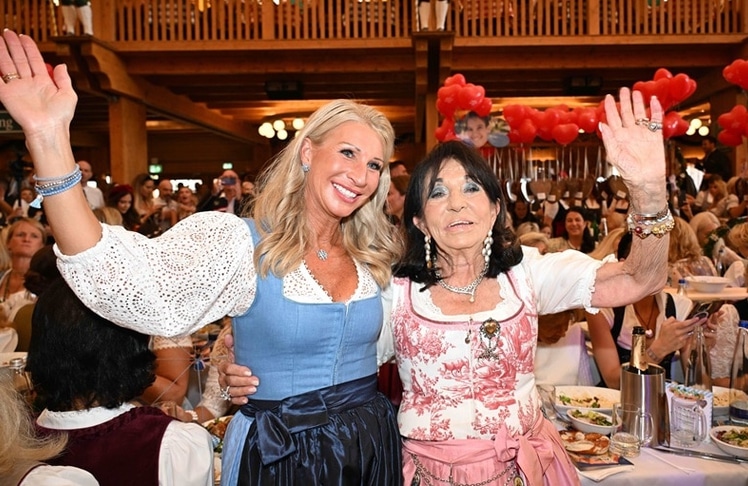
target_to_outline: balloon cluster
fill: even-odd
[[[455,120],[462,118],[471,111],[482,117],[486,117],[491,113],[492,105],[491,99],[485,97],[485,89],[481,86],[466,82],[464,75],[458,73],[446,79],[444,85],[438,90],[436,106],[439,113],[445,117],[435,132],[436,139],[441,142],[458,139],[454,130]]]
[[[666,112],[663,118],[663,138],[668,139],[686,134],[690,124],[676,112],[667,110],[680,103],[689,97],[696,91],[697,83],[687,75],[682,73],[674,75],[665,68],[661,68],[656,71],[653,79],[648,81],[639,81],[633,85],[633,89],[641,92],[647,105],[649,105],[652,96],[656,96],[662,107]]]
[[[740,87],[744,90],[748,90],[748,60],[737,59],[723,69],[723,76],[727,82],[734,84]]]
[[[719,116],[717,121],[722,130],[718,135],[718,140],[723,144],[729,146],[739,146],[743,141],[743,136],[748,137],[748,109],[742,105],[735,105],[730,111]],[[726,81],[730,83],[738,86],[744,90],[748,90],[748,60],[737,59],[723,69],[723,76]]]
[[[547,142],[554,141],[564,146],[573,142],[578,137],[580,129],[586,132],[595,132],[600,118],[600,108],[580,108],[570,109],[565,105],[552,107],[542,111],[525,105],[511,104],[504,107],[503,116],[510,128],[509,138],[512,143],[525,144],[532,143],[536,136]]]

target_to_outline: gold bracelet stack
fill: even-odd
[[[667,205],[662,211],[652,214],[629,212],[627,218],[627,225],[630,232],[642,239],[644,239],[651,235],[660,238],[671,231],[674,227],[674,219]]]

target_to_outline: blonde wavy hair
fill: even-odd
[[[22,397],[17,393],[10,380],[10,374],[0,374],[0,438],[0,475],[8,473],[20,461],[44,461],[56,456],[63,450],[67,442],[67,434],[56,434],[41,438],[36,435],[30,412]]]
[[[618,246],[622,237],[628,230],[628,228],[618,227],[610,231],[597,246],[594,250],[589,253],[590,256],[596,259],[601,260],[610,254],[617,255]]]
[[[675,225],[670,235],[669,242],[668,263],[674,263],[682,259],[695,260],[703,255],[702,249],[700,245],[695,231],[686,221],[678,217],[674,217]]]
[[[399,258],[401,244],[391,231],[383,209],[390,183],[389,164],[394,148],[394,130],[386,117],[373,108],[348,100],[334,100],[318,109],[308,120],[304,127],[258,179],[259,193],[255,201],[253,215],[262,239],[255,250],[255,263],[260,275],[267,276],[270,271],[281,278],[301,264],[311,230],[305,208],[306,177],[302,169],[301,153],[304,140],[308,139],[314,145],[320,145],[329,134],[347,122],[357,122],[372,128],[382,140],[384,166],[376,193],[363,206],[341,221],[343,244],[346,250],[356,261],[367,265],[374,278],[381,287],[387,287],[391,274],[391,265]]]

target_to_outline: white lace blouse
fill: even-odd
[[[84,304],[116,324],[150,335],[175,336],[190,333],[227,315],[234,316],[244,314],[254,301],[257,277],[253,261],[254,246],[247,223],[234,215],[218,212],[200,212],[185,219],[158,237],[150,239],[135,232],[130,232],[121,227],[102,225],[102,238],[94,247],[73,256],[63,255],[55,245],[60,272]],[[330,297],[303,265],[283,278],[284,295],[292,300],[303,302],[331,302]],[[357,262],[358,286],[350,301],[372,297],[377,291],[377,285],[367,268]]]

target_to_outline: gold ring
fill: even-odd
[[[14,72],[2,76],[2,80],[6,83],[7,83],[12,80],[16,79],[20,79],[21,77],[18,73]]]
[[[651,121],[647,118],[640,118],[635,121],[636,126],[637,125],[643,126],[647,126],[650,122]]]

